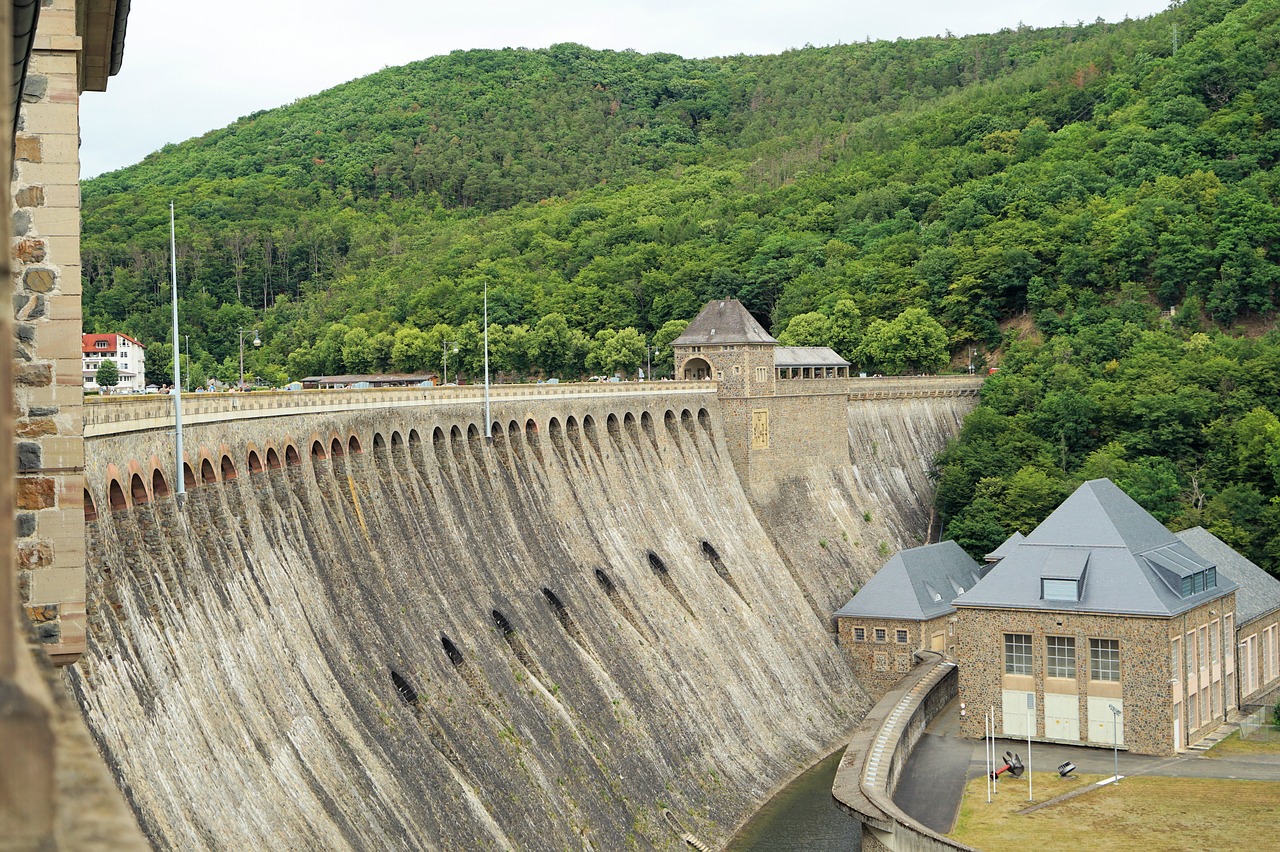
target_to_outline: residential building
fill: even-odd
[[[97,370],[105,360],[112,360],[119,371],[120,383],[111,391],[116,393],[143,392],[146,386],[145,365],[145,347],[132,337],[122,334],[82,334],[82,368],[85,391],[101,391],[96,381]]]

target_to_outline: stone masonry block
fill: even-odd
[[[42,206],[44,198],[42,188],[39,193],[39,204],[25,205],[33,208],[33,222],[36,232],[45,237],[70,236],[78,236],[80,221],[79,211],[71,208],[54,208]],[[32,187],[31,189],[39,189],[39,187]]]
[[[77,436],[57,436],[45,438],[42,442],[44,466],[51,469],[82,468],[84,462],[84,454],[83,441]]]
[[[55,505],[56,484],[52,477],[21,477],[17,480],[16,493],[17,508],[24,510],[36,510],[50,508]]]
[[[38,514],[37,525],[38,534],[42,539],[55,541],[70,540],[78,540],[83,542],[84,530],[84,523],[83,512],[80,507],[44,511]]]
[[[81,324],[79,320],[55,320],[44,323],[41,329],[37,350],[40,357],[44,359],[61,361],[73,358],[78,364],[83,365],[81,353]],[[63,369],[63,364],[57,363],[58,370]]]
[[[69,207],[78,206],[80,202],[80,193],[78,183],[63,183],[51,184],[47,183],[43,184],[46,198],[46,205],[52,207]]]
[[[27,135],[19,135],[15,140],[15,159],[20,161],[41,162],[42,153],[41,141],[39,137]]]
[[[42,448],[39,443],[31,442],[18,442],[17,447],[18,472],[29,472],[41,470],[42,465]]]
[[[47,245],[42,239],[28,238],[19,241],[14,248],[14,254],[17,260],[23,263],[42,263],[47,255]]]
[[[52,545],[46,541],[24,541],[18,545],[18,564],[21,569],[33,571],[33,582],[36,575],[44,572],[40,569],[45,569],[53,565],[53,556]]]
[[[67,135],[56,135],[45,139],[42,146],[42,162],[48,164],[76,164],[78,169],[79,155],[79,148],[77,138]]]
[[[25,115],[24,129],[26,133],[34,135],[65,134],[78,134],[79,129],[78,114],[78,106],[74,104],[41,104],[30,106],[24,111]]]
[[[52,385],[52,365],[46,364],[28,364],[16,366],[14,380],[16,385],[22,387],[44,387]]]
[[[31,581],[31,592],[29,605],[49,603],[60,603],[66,601],[85,601],[85,581],[84,568],[75,568],[37,570],[32,572]]]
[[[45,418],[20,420],[15,426],[15,435],[20,438],[34,438],[57,434],[58,430],[56,423],[51,419]]]
[[[42,207],[45,203],[45,197],[43,187],[39,185],[34,185],[21,188],[15,193],[14,198],[16,206],[21,207]]]
[[[15,529],[17,537],[21,538],[25,538],[33,535],[36,529],[36,515],[28,512],[22,512],[17,515]]]
[[[80,263],[80,239],[78,234],[73,236],[63,235],[52,235],[48,237],[49,257],[52,262],[63,266],[65,272],[65,267],[73,265],[78,267]]]

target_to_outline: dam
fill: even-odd
[[[871,704],[834,640],[831,612],[893,552],[928,535],[931,460],[975,402],[977,382],[967,379],[850,380],[754,404],[775,406],[773,445],[783,460],[762,468],[763,449],[744,460],[734,442],[746,427],[709,382],[495,387],[488,444],[478,388],[190,395],[184,406],[186,461],[175,471],[171,400],[108,398],[86,406],[87,648],[79,663],[64,670],[88,725],[147,838],[157,848],[220,848],[275,841],[308,848],[541,849],[689,848],[687,838],[716,849],[778,786],[844,741]],[[789,431],[786,405],[825,411],[826,445]]]

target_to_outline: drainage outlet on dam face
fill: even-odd
[[[417,707],[419,698],[417,691],[406,678],[393,668],[389,669],[392,682],[401,698],[408,704]]]
[[[451,663],[456,667],[462,665],[464,658],[461,652],[453,642],[449,638],[447,635],[441,634],[441,640],[443,648]]]

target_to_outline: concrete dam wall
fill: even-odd
[[[112,772],[156,848],[226,848],[271,841],[298,848],[547,849],[685,848],[683,830],[717,847],[777,786],[851,731],[870,704],[832,639],[826,605],[879,567],[878,543],[807,544],[783,558],[794,524],[768,514],[744,489],[727,452],[715,393],[496,400],[493,446],[486,446],[474,403],[204,421],[187,430],[186,504],[176,504],[171,430],[120,431],[86,440],[89,649],[66,675]],[[807,516],[800,529],[870,526],[894,548],[921,534],[928,492],[911,494],[913,472],[954,429],[952,399],[917,414],[922,440],[900,449],[908,461],[892,492],[858,463],[829,464],[789,510]]]

